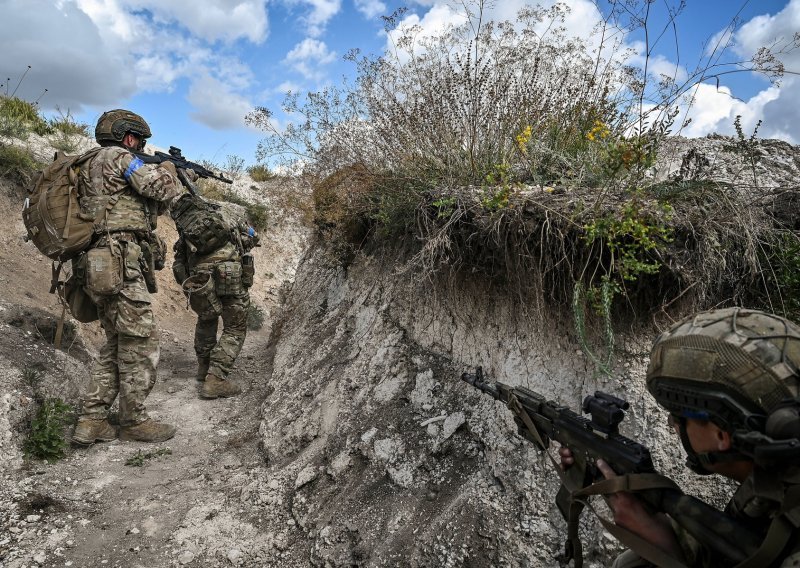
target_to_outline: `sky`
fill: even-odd
[[[123,107],[143,115],[154,134],[149,142],[162,148],[177,145],[190,160],[206,160],[223,166],[233,157],[254,165],[256,146],[264,134],[245,124],[244,116],[258,106],[276,109],[287,90],[300,93],[318,90],[353,75],[353,66],[342,58],[352,47],[368,54],[382,54],[388,39],[382,18],[401,6],[407,8],[400,21],[404,24],[418,24],[429,34],[458,19],[458,3],[449,0],[122,0],[0,0],[3,31],[0,41],[0,92],[35,102],[47,116],[68,113],[93,127],[103,110]],[[760,47],[800,31],[800,0],[688,0],[677,22],[677,42],[671,29],[658,40],[650,58],[650,68],[686,76],[723,34],[731,19],[738,14],[740,24],[732,38],[732,57],[748,55]],[[798,145],[800,139],[800,78],[788,73],[778,87],[752,73],[738,73],[699,85],[690,114],[692,121],[680,134],[699,137],[712,132],[732,135],[734,118],[741,114],[743,130],[749,135],[760,119],[759,138],[779,138]],[[608,0],[566,0],[572,11],[566,25],[570,31],[581,37],[602,14]],[[488,10],[497,19],[511,19],[520,7],[535,4],[552,4],[552,0],[497,0]],[[645,42],[640,33],[623,38],[636,53],[630,63],[642,64]],[[787,70],[800,71],[800,50],[781,56]],[[674,0],[657,0],[655,7]]]

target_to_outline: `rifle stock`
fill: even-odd
[[[498,382],[486,382],[479,366],[474,374],[463,373],[461,377],[467,383],[507,405],[513,413],[520,435],[543,451],[547,450],[552,439],[571,450],[575,461],[562,478],[562,484],[556,497],[556,503],[563,517],[569,522],[575,515],[579,515],[584,500],[576,501],[573,494],[577,491],[587,488],[603,477],[595,465],[597,458],[606,461],[618,475],[633,478],[638,474],[656,474],[648,447],[619,434],[618,427],[628,407],[628,402],[601,391],[584,399],[583,411],[592,417],[587,419],[525,387],[514,387]],[[665,487],[637,490],[635,494],[642,499],[651,510],[665,513],[717,556],[732,565],[743,561],[757,551],[763,538],[734,519],[697,498],[686,495],[673,484],[673,488]],[[570,536],[564,561],[575,559],[575,566],[581,566],[580,544],[577,540],[577,527],[570,526]],[[569,510],[578,502],[577,512]]]

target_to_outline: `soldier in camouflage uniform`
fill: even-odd
[[[96,306],[106,340],[92,369],[90,384],[73,437],[74,442],[84,445],[116,439],[117,432],[107,419],[109,408],[119,395],[119,439],[157,443],[174,436],[175,426],[154,421],[148,415],[144,402],[155,382],[159,355],[158,333],[152,309],[150,292],[154,290],[153,270],[159,265],[163,266],[163,252],[160,240],[155,235],[156,219],[182,191],[173,164],[147,165],[131,152],[143,150],[145,139],[151,136],[150,127],[140,116],[125,110],[118,109],[103,113],[96,126],[95,137],[101,148],[80,170],[78,183],[82,212],[94,216],[96,235],[89,250],[73,261],[73,271]]]
[[[175,254],[173,270],[176,281],[182,285],[189,298],[189,304],[198,317],[195,330],[194,346],[198,361],[197,380],[201,382],[200,397],[208,399],[235,396],[241,392],[241,387],[228,378],[229,374],[246,338],[248,314],[250,305],[249,288],[253,282],[253,258],[249,251],[258,244],[258,236],[253,228],[236,216],[224,211],[222,207],[197,197],[185,195],[173,208],[171,213],[179,230],[179,238],[173,247]],[[198,250],[196,244],[182,231],[180,215],[187,218],[193,215],[217,215],[227,229],[227,234],[216,242],[220,245],[212,250]],[[222,333],[217,338],[220,318],[222,322]],[[193,289],[192,282],[200,284]],[[200,221],[203,226],[211,225]]]
[[[670,412],[670,421],[680,436],[687,455],[687,466],[698,474],[720,474],[741,484],[724,511],[763,543],[757,552],[736,566],[752,568],[800,566],[800,326],[777,316],[754,310],[731,308],[703,312],[678,323],[655,340],[647,375],[647,388],[659,404]],[[667,565],[709,568],[734,564],[671,520],[667,515],[651,511],[632,493],[621,491],[606,497],[617,525],[645,541],[617,558],[614,568],[635,568]],[[747,539],[746,535],[731,534],[713,546],[728,552],[733,543]],[[560,449],[562,466],[569,467],[574,461],[568,448]],[[617,475],[600,459],[597,465],[607,479]]]

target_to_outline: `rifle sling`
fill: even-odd
[[[516,396],[512,392],[508,401],[508,406],[520,419],[528,430],[535,441],[548,457],[558,473],[562,484],[570,493],[569,509],[567,513],[568,536],[565,545],[565,553],[562,562],[567,563],[572,559],[574,568],[582,568],[582,544],[579,537],[579,521],[585,502],[573,498],[574,489],[581,486],[574,478],[575,471],[572,476],[564,472],[554,458],[548,451],[549,443],[545,443],[543,438],[530,417]],[[579,472],[582,479],[585,473]]]
[[[507,404],[510,410],[520,418],[527,428],[536,442],[542,450],[547,450],[549,446],[549,443],[545,443],[538,430],[515,394],[511,393]],[[556,461],[546,452],[555,465]]]
[[[573,498],[595,495],[607,495],[619,492],[628,491],[633,492],[654,489],[670,489],[681,491],[679,487],[670,479],[662,475],[655,473],[635,473],[631,474],[620,475],[609,479],[600,480],[573,493]]]
[[[688,568],[681,560],[675,558],[667,552],[645,540],[629,530],[624,528],[605,518],[587,501],[587,505],[597,518],[605,529],[621,543],[640,556],[644,559],[661,568]]]

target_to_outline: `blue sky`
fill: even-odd
[[[245,126],[243,116],[257,105],[275,109],[287,89],[303,92],[334,83],[354,69],[341,58],[352,47],[368,53],[381,53],[387,40],[381,16],[406,5],[405,23],[418,23],[431,32],[454,20],[459,2],[437,0],[233,0],[0,0],[4,36],[0,62],[1,89],[38,103],[46,113],[69,109],[78,120],[93,125],[102,111],[123,106],[146,117],[154,133],[151,143],[161,147],[180,146],[188,158],[208,160],[223,165],[232,154],[254,164],[257,143],[264,135]],[[721,32],[740,9],[741,25],[734,39],[733,52],[747,53],[776,37],[786,37],[800,30],[800,0],[689,0],[678,22],[678,52],[673,37],[667,33],[657,47],[658,61],[668,68],[678,62],[690,68],[702,55],[703,43]],[[734,116],[742,114],[745,131],[750,132],[759,118],[765,120],[758,134],[800,144],[800,81],[788,74],[779,90],[749,73],[724,79],[720,91],[712,82],[699,89],[691,126],[682,133],[695,137],[711,132],[731,133]],[[567,24],[577,35],[583,34],[607,1],[569,0],[574,16]],[[488,9],[497,18],[510,18],[521,7],[539,2],[500,0]],[[785,56],[786,69],[800,70],[800,53]],[[641,52],[641,37],[630,36],[625,41]]]

